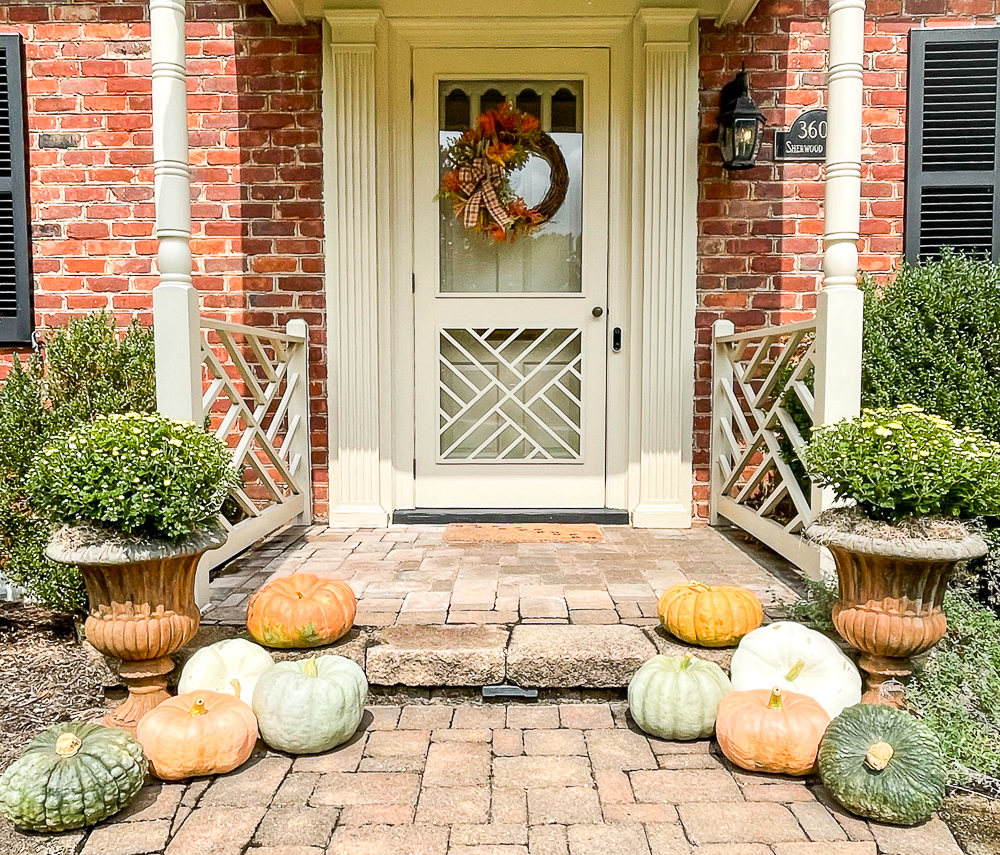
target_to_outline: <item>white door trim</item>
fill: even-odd
[[[685,526],[690,525],[696,234],[698,70],[696,8],[643,10],[637,17],[585,18],[437,19],[385,18],[376,10],[327,10],[324,37],[324,159],[327,242],[328,358],[331,523],[361,525],[384,524],[395,508],[414,508],[413,452],[412,143],[409,60],[414,47],[604,47],[610,50],[612,84],[610,130],[609,328],[621,325],[626,336],[622,353],[609,355],[607,507],[629,509],[637,526]],[[370,45],[372,58],[352,89],[334,74],[335,55],[359,50]],[[360,94],[374,98],[374,127],[354,127],[354,137],[339,136]],[[337,204],[358,205],[367,213],[374,201],[374,215],[358,235],[337,227]],[[374,156],[375,174],[340,171],[352,145]],[[358,250],[374,263],[357,276],[336,266],[336,260]],[[670,105],[679,121],[664,121],[647,110],[646,104]],[[338,390],[353,388],[360,412]]]
[[[398,271],[391,284],[394,307],[393,343],[401,357],[396,360],[395,437],[392,457],[409,465],[394,467],[393,504],[396,508],[414,508],[414,482],[411,462],[414,454],[412,365],[401,354],[413,353],[412,250],[410,232],[412,201],[407,192],[412,183],[412,123],[410,115],[410,61],[413,49],[427,47],[602,47],[610,49],[612,106],[630,103],[631,56],[630,49],[631,18],[609,19],[510,20],[502,26],[474,20],[389,20],[390,111],[396,116],[406,114],[408,121],[392,123],[392,144],[394,191],[390,205],[398,219],[393,234],[393,253]],[[611,163],[609,208],[612,227],[609,234],[609,324],[630,327],[629,287],[631,264],[629,218],[630,194],[629,185],[630,162],[622,153],[630,149],[631,126],[627,109],[612,109],[609,150]],[[608,425],[608,450],[605,506],[626,508],[625,480],[628,455],[628,420],[618,418]],[[618,392],[619,401],[608,401],[611,411],[626,413],[629,367],[625,352],[608,357],[608,387]]]
[[[327,373],[328,382],[329,492],[330,523],[355,526],[384,525],[391,510],[386,506],[388,469],[381,453],[389,385],[378,381],[386,375],[376,332],[383,326],[379,281],[381,247],[377,218],[380,197],[375,183],[379,173],[377,64],[386,51],[379,49],[380,35],[384,33],[384,19],[376,9],[341,14],[335,23],[324,26],[323,95],[324,213],[326,231]]]
[[[641,236],[636,229],[635,272],[641,281],[642,304],[637,315],[642,325],[641,382],[633,382],[633,413],[641,413],[638,477],[629,481],[632,524],[637,527],[690,527],[693,518],[693,430],[697,236],[699,100],[698,21],[695,9],[645,9],[637,15],[635,31],[635,162],[644,164],[633,202],[636,221],[643,223]]]

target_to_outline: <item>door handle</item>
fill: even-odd
[[[599,318],[603,316],[604,312],[603,307],[597,306],[592,309],[592,314],[594,318]]]

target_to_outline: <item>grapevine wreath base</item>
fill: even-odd
[[[446,151],[446,172],[443,177],[440,196],[453,201],[456,214],[465,227],[487,235],[497,242],[505,242],[532,231],[551,219],[563,204],[569,183],[569,174],[564,157],[555,141],[541,129],[536,118],[515,108],[509,102],[479,114],[475,127],[468,129]],[[525,166],[533,154],[542,158],[550,165],[550,186],[541,202],[530,209],[523,198],[515,195],[510,185],[510,175]]]

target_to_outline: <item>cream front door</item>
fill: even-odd
[[[421,49],[413,51],[414,113],[415,499],[419,508],[605,508],[608,257],[609,53],[602,49]],[[450,201],[437,199],[445,166],[444,150],[484,113],[506,101],[537,118],[562,155],[568,178],[560,206],[548,222],[514,241],[499,243],[465,226]],[[545,158],[535,156],[511,178],[511,190],[531,208],[551,194],[551,170]]]

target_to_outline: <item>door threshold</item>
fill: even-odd
[[[629,511],[609,508],[581,509],[489,509],[413,508],[393,511],[392,524],[415,525],[419,524],[442,525],[454,523],[558,523],[572,524],[591,523],[602,525],[630,525]]]

